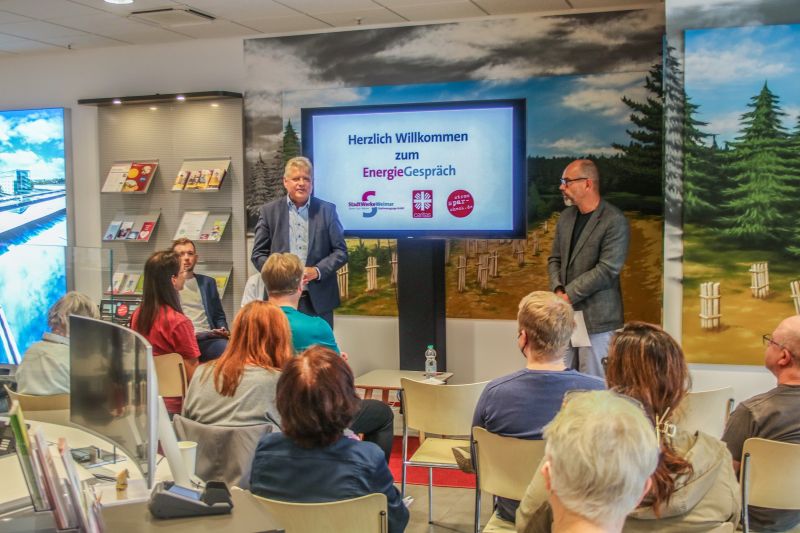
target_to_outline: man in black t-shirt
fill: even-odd
[[[591,347],[569,348],[566,355],[566,366],[603,378],[605,374],[601,361],[606,355],[613,331],[623,326],[623,308],[619,276],[626,258],[629,244],[629,225],[621,211],[601,198],[600,189],[600,176],[594,163],[589,160],[576,160],[569,164],[563,172],[559,189],[567,206],[558,219],[551,255],[548,259],[549,288],[572,305],[575,311],[582,311]]]

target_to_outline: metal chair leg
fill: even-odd
[[[428,468],[428,493],[429,503],[428,522],[433,524],[432,515],[432,498],[433,494],[432,475],[432,468]]]

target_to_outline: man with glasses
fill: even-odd
[[[559,189],[567,206],[559,217],[548,266],[550,289],[583,314],[591,346],[566,349],[566,366],[603,378],[604,370],[601,361],[606,355],[613,331],[623,326],[623,308],[619,277],[627,256],[629,241],[629,225],[621,211],[601,198],[600,178],[596,165],[590,160],[583,159],[571,162],[563,172]]]
[[[762,336],[765,347],[765,366],[777,378],[777,386],[769,391],[741,402],[729,418],[722,440],[726,443],[733,457],[734,468],[738,474],[744,441],[753,437],[792,443],[800,443],[800,418],[797,413],[800,408],[800,314],[783,320],[771,335]],[[786,531],[800,523],[800,512],[768,509],[750,506],[749,518],[751,527],[758,531]]]

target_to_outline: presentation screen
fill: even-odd
[[[314,163],[314,196],[335,203],[346,236],[370,238],[435,237],[492,238],[523,238],[526,230],[525,100],[493,100],[485,101],[301,109],[303,151]]]

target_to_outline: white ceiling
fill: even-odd
[[[137,44],[173,42],[194,39],[279,34],[363,25],[413,23],[521,13],[571,12],[653,6],[663,4],[663,0],[184,0],[135,0],[133,4],[113,5],[101,0],[0,0],[0,56]],[[130,12],[160,8],[193,9],[216,17],[210,23],[198,18],[197,23],[175,26],[163,26],[135,18]]]

